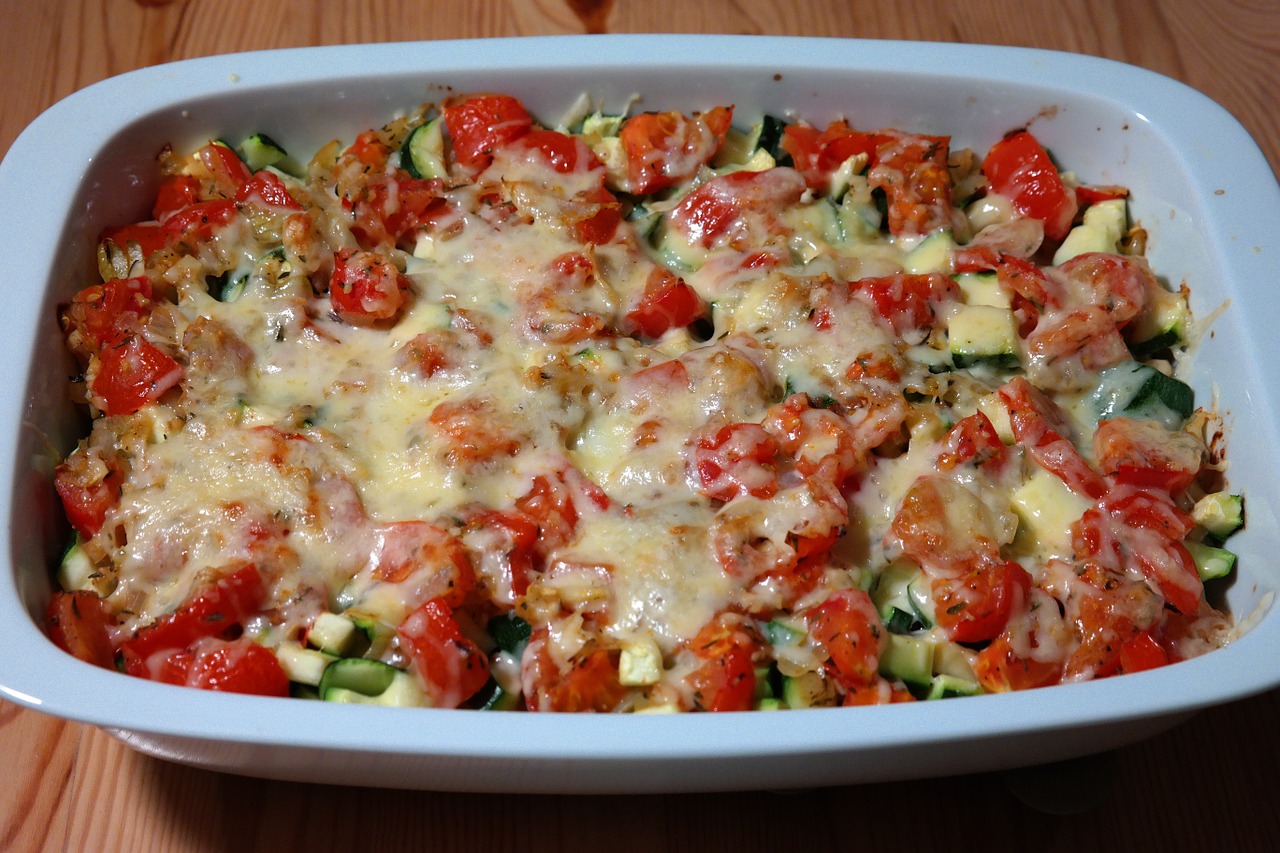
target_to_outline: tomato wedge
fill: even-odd
[[[492,159],[492,151],[502,145],[510,142],[533,129],[533,119],[518,99],[504,95],[476,95],[445,105],[444,119],[456,160],[465,167],[478,171],[488,166]]]
[[[1007,136],[990,149],[982,165],[983,174],[987,177],[990,190],[1008,198],[1019,213],[1044,222],[1046,240],[1060,242],[1069,231],[1078,208],[1076,195],[1068,190],[1047,152],[1030,132],[1023,130]]]
[[[130,414],[156,400],[181,380],[183,373],[181,365],[165,352],[140,335],[131,334],[105,347],[101,353],[99,368],[90,388],[101,408],[108,415]]]
[[[72,592],[55,592],[46,611],[46,624],[50,637],[57,646],[77,658],[91,664],[110,669],[114,664],[114,654],[108,630],[115,623],[100,598],[92,592],[76,591]]]
[[[442,599],[437,598],[426,602],[408,616],[397,631],[402,646],[408,653],[435,707],[455,708],[482,688],[489,678],[487,658],[475,643],[463,635],[450,606]]]

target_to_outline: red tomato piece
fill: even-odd
[[[1001,256],[996,269],[998,282],[1004,290],[1012,296],[1021,296],[1031,303],[1039,312],[1059,307],[1063,301],[1059,286],[1053,283],[1039,267],[1029,260],[1005,254]]]
[[[267,170],[261,170],[256,173],[239,188],[234,197],[235,201],[242,204],[250,202],[262,206],[299,211],[303,210],[302,206],[291,194],[282,180],[275,174]]]
[[[1193,525],[1190,516],[1175,505],[1168,494],[1122,485],[1114,488],[1072,526],[1072,543],[1076,558],[1083,561],[1096,561],[1110,570],[1131,569],[1146,577],[1171,606],[1184,615],[1195,615],[1203,595],[1203,587],[1191,556],[1182,541]]]
[[[284,697],[289,696],[289,681],[274,652],[255,643],[245,636],[230,641],[208,638],[197,642],[193,648],[169,655],[163,662],[155,679],[162,682],[220,692],[267,696]]]
[[[1093,470],[1075,447],[1064,435],[1069,433],[1069,423],[1065,415],[1052,400],[1023,377],[1015,377],[999,389],[999,395],[1009,411],[1011,426],[1015,439],[1027,447],[1038,464],[1061,479],[1070,488],[1079,494],[1096,499],[1107,491],[1107,482]]]
[[[1153,293],[1162,288],[1144,260],[1115,254],[1094,252],[1076,256],[1059,265],[1059,270],[1072,281],[1084,284],[1092,291],[1094,303],[1105,309],[1117,327],[1123,327],[1143,310]]]
[[[999,470],[1008,457],[1008,451],[988,417],[980,411],[960,420],[943,439],[944,448],[938,458],[937,467],[942,471],[952,470],[959,465],[970,462],[977,467],[988,467],[992,470]]]
[[[662,267],[655,266],[649,276],[639,302],[626,313],[621,329],[628,334],[636,334],[649,338],[658,338],[671,329],[686,327],[705,314],[705,307],[696,291],[678,276]]]
[[[778,216],[781,211],[798,203],[806,189],[804,183],[793,171],[784,169],[755,172],[743,170],[712,178],[687,195],[670,214],[671,224],[693,244],[708,248],[725,239],[736,247],[740,243],[755,245],[763,242],[779,229]]]
[[[831,122],[823,132],[807,125],[793,124],[784,128],[780,148],[791,156],[795,168],[804,178],[808,187],[825,192],[828,188],[832,174],[846,161],[853,156],[866,155],[869,163],[874,158],[879,140],[876,135],[853,130],[845,120]]]
[[[986,692],[1004,692],[1031,689],[1060,683],[1064,665],[1058,661],[1039,661],[1034,658],[1021,656],[1015,652],[1006,636],[997,636],[979,655],[973,669],[980,684]]]
[[[1030,590],[1031,578],[1017,562],[994,559],[975,563],[958,577],[936,577],[931,581],[935,601],[937,622],[953,641],[960,643],[977,643],[993,639],[1003,631],[1010,618]]]
[[[527,709],[531,711],[588,712],[606,713],[615,710],[628,693],[628,688],[620,683],[618,673],[618,652],[591,642],[570,661],[567,669],[562,671],[547,650],[548,629],[541,626],[535,629],[522,661],[522,677]]]
[[[1123,572],[1107,568],[1095,561],[1087,560],[1077,565],[1076,574],[1082,582],[1076,591],[1068,611],[1080,640],[1079,645],[1066,663],[1063,677],[1074,678],[1083,675],[1100,678],[1117,674],[1121,665],[1121,650],[1130,642],[1149,630],[1162,613],[1159,599],[1144,583],[1132,580]],[[1140,642],[1131,649],[1132,663],[1150,662]]]
[[[450,209],[447,200],[442,197],[443,183],[437,179],[413,179],[402,169],[390,177],[383,176],[371,180],[354,201],[352,232],[362,247],[371,249],[386,245],[399,246],[406,243],[420,230],[428,227]]]
[[[541,156],[557,173],[564,174],[583,172],[600,171],[603,180],[603,164],[588,145],[577,137],[546,129],[532,129],[517,138],[512,144],[515,147],[539,152]]]
[[[158,619],[123,642],[120,647],[128,673],[144,677],[155,677],[153,665],[162,654],[186,650],[199,640],[222,635],[243,625],[244,620],[259,609],[267,593],[261,574],[255,565],[250,563],[225,573],[195,590],[175,611]]]
[[[132,414],[147,404],[156,400],[179,383],[183,375],[182,366],[168,354],[139,334],[130,334],[108,345],[101,351],[98,370],[91,384],[95,402],[106,415]]]
[[[182,209],[168,217],[161,225],[167,246],[182,246],[192,250],[200,243],[209,241],[217,230],[229,224],[237,212],[234,202],[229,199],[220,199],[200,202]]]
[[[919,478],[910,486],[892,520],[889,541],[901,548],[903,554],[932,574],[953,578],[961,575],[971,567],[997,561],[1000,549],[988,524],[979,517],[975,497],[953,478],[927,474]]]
[[[345,322],[355,325],[370,325],[391,320],[399,314],[406,301],[405,293],[410,287],[408,280],[381,253],[343,249],[334,255],[334,269],[330,283],[330,301],[337,316]]]
[[[428,423],[442,434],[448,445],[447,453],[450,461],[468,468],[503,457],[510,457],[518,453],[525,443],[524,437],[495,416],[493,404],[486,399],[468,398],[446,399],[435,406],[428,418]]]
[[[493,150],[531,131],[534,125],[533,120],[523,105],[515,98],[503,95],[477,95],[450,102],[444,108],[444,119],[456,160],[463,166],[476,172],[488,166],[491,161]]]
[[[948,276],[937,273],[929,274],[909,274],[904,273],[883,277],[864,278],[850,284],[855,294],[867,301],[890,325],[896,334],[901,336],[909,332],[931,329],[937,319],[939,309],[943,303],[960,299],[960,290],[955,281]]]
[[[381,170],[387,163],[391,153],[391,148],[383,142],[375,130],[367,130],[359,134],[347,152],[359,162],[370,169]]]
[[[887,217],[889,232],[894,236],[924,235],[951,226],[951,180],[948,166],[950,137],[915,135],[887,131],[879,136],[874,165],[868,173],[870,187],[884,191],[888,205]]]
[[[402,648],[407,651],[434,707],[456,708],[487,684],[489,674],[487,658],[475,643],[463,634],[449,604],[438,598],[427,601],[411,613],[399,627],[397,634]]]
[[[869,685],[877,679],[879,659],[887,642],[887,634],[881,624],[874,605],[866,591],[847,589],[835,593],[811,611],[808,617],[810,636],[825,648],[829,657],[829,668],[839,682],[849,690]]]
[[[419,581],[416,587],[423,594],[455,607],[461,605],[476,585],[475,575],[467,552],[461,541],[442,528],[421,519],[384,524],[375,529],[376,542],[372,557],[374,579],[390,583],[400,583],[422,572],[429,580]]]
[[[1118,483],[1179,494],[1191,484],[1203,466],[1205,459],[1205,447],[1201,441],[1183,430],[1169,431],[1156,422],[1126,418],[1113,418],[1100,423],[1094,435],[1094,455],[1103,473],[1113,478]]]
[[[171,175],[161,181],[153,208],[153,218],[158,221],[162,221],[172,214],[201,200],[200,183],[193,175]]]
[[[534,551],[539,559],[545,559],[549,552],[563,545],[572,538],[581,514],[596,511],[608,511],[612,506],[612,502],[603,490],[574,467],[567,467],[553,473],[533,476],[529,490],[515,500],[515,510],[536,521],[540,535]]]
[[[74,453],[55,468],[54,483],[68,520],[83,540],[91,538],[102,528],[106,514],[118,504],[123,477],[121,473],[111,464],[99,465],[90,460],[87,454]]]
[[[753,707],[756,687],[754,656],[760,645],[758,640],[742,627],[732,623],[729,617],[721,616],[711,621],[699,631],[689,647],[703,663],[687,677],[687,683],[692,690],[692,703],[695,710],[716,712],[749,710]]]
[[[628,191],[638,194],[647,194],[673,186],[691,177],[712,158],[724,140],[732,121],[732,108],[719,106],[697,116],[687,117],[678,112],[644,113],[629,118],[622,125],[619,134],[627,159],[629,180]]]
[[[778,444],[761,425],[750,423],[735,423],[716,429],[707,429],[695,434],[689,461],[696,491],[714,500],[727,502],[742,494],[764,499],[772,497],[778,490],[776,463]]]
[[[496,603],[508,606],[527,593],[534,564],[534,551],[539,535],[539,527],[536,521],[523,513],[484,508],[467,518],[463,535],[464,542],[470,548],[474,564],[487,576],[497,575],[497,588],[488,590]]]
[[[623,219],[620,207],[616,202],[611,204],[603,204],[593,213],[572,223],[572,232],[575,239],[582,244],[602,245],[613,241],[617,235],[617,230]]]
[[[109,630],[115,623],[104,603],[96,594],[86,591],[64,592],[55,592],[46,610],[45,621],[50,638],[60,648],[82,661],[108,669],[114,668],[114,651],[110,638]]]
[[[148,257],[155,252],[165,247],[166,241],[164,231],[159,223],[145,222],[105,229],[101,234],[99,242],[110,240],[121,248],[127,248],[129,243],[136,243],[141,251],[144,257]]]
[[[226,145],[216,142],[210,142],[196,152],[196,157],[209,173],[215,185],[218,195],[227,198],[232,197],[242,184],[250,178],[251,172],[234,150]]]
[[[1148,631],[1143,631],[1126,642],[1121,646],[1119,654],[1119,672],[1130,673],[1157,668],[1166,665],[1170,662],[1166,652]]]
[[[69,332],[73,331],[83,338],[90,351],[97,352],[106,344],[117,340],[124,335],[139,330],[152,309],[152,287],[149,279],[143,276],[127,279],[115,279],[102,284],[88,287],[78,293],[64,311],[64,320]]]
[[[767,411],[761,426],[776,439],[779,452],[791,456],[799,472],[806,478],[816,476],[821,471],[829,474],[834,485],[843,485],[846,479],[862,468],[865,458],[859,447],[859,438],[847,419],[830,409],[813,407],[806,394],[793,394],[781,403],[771,406]]]
[[[982,164],[982,172],[987,178],[990,190],[1008,198],[1019,213],[1044,222],[1046,239],[1054,242],[1061,241],[1069,231],[1077,211],[1076,195],[1067,189],[1047,152],[1030,132],[1024,130],[1008,135],[990,149]]]

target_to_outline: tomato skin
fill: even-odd
[[[477,585],[470,559],[461,541],[443,528],[422,520],[411,520],[381,525],[377,530],[378,544],[375,549],[373,575],[375,579],[389,583],[401,583],[425,568],[431,571],[430,589],[436,592],[432,597],[451,607],[459,606]]]
[[[127,279],[115,279],[100,285],[93,285],[77,293],[64,312],[64,323],[70,332],[74,332],[83,338],[90,351],[96,352],[109,342],[115,341],[125,334],[140,329],[145,319],[151,313],[152,285],[148,278],[143,276]]]
[[[487,658],[475,643],[463,635],[450,605],[440,598],[428,600],[409,615],[399,627],[397,635],[403,648],[407,651],[434,706],[444,708],[456,708],[487,684],[489,674]]]
[[[250,170],[232,149],[222,143],[210,142],[198,150],[195,155],[208,173],[213,183],[213,196],[217,197],[230,198],[251,175]]]
[[[171,653],[188,649],[198,640],[218,636],[241,625],[246,618],[256,612],[264,599],[266,591],[263,579],[257,567],[251,562],[225,574],[196,591],[173,612],[158,619],[123,642],[120,649],[128,673],[142,677],[154,677],[153,660],[162,653]]]
[[[400,246],[410,240],[417,231],[429,225],[448,210],[448,203],[442,196],[443,183],[437,179],[413,179],[404,170],[398,170],[390,177],[377,177],[368,183],[353,202],[352,232],[361,248],[374,249],[384,246]]]
[[[620,683],[618,675],[618,652],[591,641],[570,660],[567,670],[562,671],[547,649],[549,630],[544,626],[537,626],[534,631],[522,661],[522,677],[526,706],[529,711],[549,711],[574,713],[589,712],[605,713],[614,711],[630,690]]]
[[[173,175],[163,179],[157,191],[156,201],[153,206],[153,216],[155,220],[162,221],[172,214],[201,200],[199,180],[189,175]]]
[[[391,154],[391,148],[381,141],[376,131],[372,130],[366,130],[358,135],[347,152],[366,167],[377,169],[385,166]]]
[[[795,169],[801,173],[809,187],[823,192],[828,188],[832,174],[849,158],[864,153],[870,162],[876,153],[877,139],[875,135],[853,130],[845,120],[833,121],[823,132],[806,125],[794,124],[784,127],[780,148],[791,156]]]
[[[198,244],[210,240],[216,230],[227,225],[237,213],[235,203],[227,198],[209,201],[199,202],[177,211],[163,221],[162,228],[166,245],[193,248]]]
[[[213,691],[265,696],[284,697],[289,696],[289,681],[274,652],[253,642],[245,636],[230,641],[207,639],[198,642],[193,649],[183,650],[168,656],[160,667],[155,681]]]
[[[1144,631],[1127,641],[1121,646],[1119,654],[1119,672],[1130,673],[1152,669],[1167,665],[1170,661],[1167,653],[1154,638],[1149,631]]]
[[[1044,222],[1046,239],[1055,242],[1061,241],[1069,231],[1077,210],[1076,196],[1067,189],[1046,151],[1030,132],[1023,130],[1007,136],[990,149],[982,164],[982,172],[987,178],[991,190],[1010,199],[1015,209],[1027,216]]]
[[[1018,609],[1030,590],[1031,578],[1017,562],[995,559],[975,564],[959,577],[953,578],[934,577],[932,584],[938,625],[957,643],[978,643],[993,639],[1003,631],[1011,615]]]
[[[260,170],[244,183],[235,194],[234,200],[239,203],[253,202],[270,207],[298,211],[304,210],[302,206],[293,196],[279,177],[270,171]]]
[[[635,333],[648,338],[658,338],[671,329],[686,327],[705,314],[705,307],[694,289],[681,278],[661,267],[655,267],[650,274],[639,302],[626,314],[622,325],[623,331],[629,334]]]
[[[391,320],[399,314],[405,303],[405,293],[409,288],[409,283],[396,267],[378,253],[343,249],[334,256],[334,269],[330,282],[330,300],[334,311],[340,319],[353,325],[370,325]]]
[[[134,333],[106,346],[100,354],[99,368],[91,386],[93,394],[106,415],[130,414],[157,399],[181,380],[183,373],[181,365],[165,352],[140,335]]]
[[[503,95],[476,95],[445,105],[444,118],[456,161],[466,168],[478,171],[488,166],[492,159],[493,150],[516,139],[533,129],[533,120],[523,105],[515,98]]]
[[[938,470],[945,471],[951,470],[959,465],[971,462],[977,467],[988,467],[992,470],[999,470],[1008,458],[1008,451],[988,417],[980,411],[960,420],[943,439],[944,449],[937,459]]]
[[[60,591],[54,593],[46,610],[45,621],[50,638],[60,648],[82,661],[108,669],[114,668],[114,651],[108,629],[116,624],[102,600],[95,593],[84,591],[64,592]]]
[[[933,273],[929,274],[901,274],[860,279],[851,284],[855,294],[868,301],[878,314],[890,324],[896,334],[901,336],[908,332],[931,329],[937,319],[940,306],[945,302],[958,299],[960,295],[959,287],[949,276]]]
[[[120,472],[109,465],[106,476],[93,482],[85,482],[82,468],[74,463],[74,453],[72,458],[58,465],[55,470],[54,484],[69,522],[82,539],[90,539],[101,529],[107,513],[118,504],[123,477]]]
[[[840,683],[848,689],[855,689],[872,684],[878,676],[879,659],[887,642],[887,637],[869,595],[863,590],[846,589],[836,592],[809,613],[808,622],[811,636],[826,648],[829,659],[829,668]]]
[[[671,187],[694,175],[718,150],[731,124],[733,108],[717,106],[696,117],[687,117],[678,112],[644,113],[633,116],[624,122],[619,133],[627,159],[630,193],[645,194]]]
[[[777,442],[760,425],[749,423],[736,423],[724,426],[713,432],[701,432],[695,438],[689,461],[695,487],[701,494],[712,499],[727,502],[742,494],[764,499],[774,496],[778,491],[777,475],[775,463],[778,452]]]
[[[979,655],[973,669],[980,685],[988,692],[1003,692],[1031,689],[1060,683],[1063,667],[1060,662],[1042,662],[1016,654],[1005,635],[997,636]]]
[[[484,561],[498,561],[498,570],[502,576],[497,588],[489,591],[497,604],[508,606],[515,604],[517,599],[527,593],[534,564],[534,553],[539,534],[539,527],[536,521],[523,513],[484,508],[467,518],[463,537],[467,545],[473,548],[473,559],[478,567]]]
[[[686,678],[691,690],[694,710],[716,712],[751,710],[754,704],[756,685],[754,656],[760,645],[758,640],[740,626],[733,624],[730,617],[722,616],[713,620],[702,628],[691,643],[690,648],[703,663]]]
[[[1097,500],[1106,493],[1108,486],[1103,477],[1093,470],[1075,447],[1064,435],[1069,432],[1069,422],[1063,412],[1052,400],[1023,377],[1019,376],[1009,381],[997,391],[1009,411],[1011,427],[1016,440],[1027,447],[1033,457],[1040,466],[1059,477],[1074,492]]]

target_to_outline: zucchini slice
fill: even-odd
[[[443,121],[441,117],[436,117],[413,129],[405,139],[400,152],[401,166],[415,179],[442,178],[446,176],[444,152]]]
[[[1194,392],[1189,386],[1174,377],[1168,376],[1153,367],[1130,360],[1105,369],[1099,374],[1099,383],[1089,400],[1100,421],[1119,416],[1156,421],[1171,430],[1181,429],[1194,410]]]

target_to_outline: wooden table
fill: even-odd
[[[460,795],[341,788],[254,780],[185,768],[135,754],[96,729],[51,719],[0,701],[0,850],[265,850],[648,850],[825,851],[859,847],[1062,850],[1268,850],[1280,847],[1280,690],[1201,713],[1192,722],[1084,768],[1091,787],[1112,783],[1115,796],[1083,816],[1052,816],[1028,807],[1011,794],[1007,773],[788,794],[762,793],[628,798]],[[1280,4],[1267,0],[1064,0],[1049,4],[1005,0],[858,2],[847,0],[507,0],[486,3],[436,0],[6,0],[0,50],[0,154],[41,110],[78,88],[137,67],[220,52],[336,43],[562,33],[662,31],[815,35],[995,43],[1063,49],[1131,62],[1182,80],[1222,103],[1242,121],[1280,171]]]

